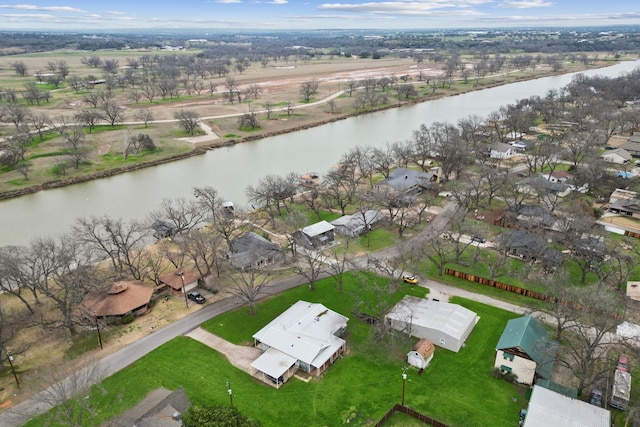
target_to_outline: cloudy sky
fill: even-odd
[[[640,2],[636,0],[439,0],[333,0],[329,2],[310,0],[115,0],[97,1],[93,0],[41,0],[29,3],[0,3],[0,30],[33,29],[81,30],[155,28],[162,29],[185,28],[234,29],[319,29],[334,28],[357,29],[410,29],[473,28],[531,26],[632,25],[640,25]]]

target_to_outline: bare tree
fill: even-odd
[[[293,202],[293,198],[297,193],[299,182],[298,174],[292,172],[285,176],[269,175],[261,179],[256,186],[248,186],[246,190],[246,194],[249,201],[256,209],[262,209],[269,214],[272,224],[275,224],[275,217],[283,215],[283,210],[289,213],[291,203]]]
[[[11,63],[11,66],[18,75],[22,77],[26,76],[27,72],[28,72],[28,68],[24,62],[22,61],[15,61]]]
[[[71,427],[80,427],[92,424],[99,410],[91,405],[91,400],[87,398],[92,387],[102,379],[103,375],[97,364],[94,363],[80,370],[55,367],[47,372],[45,380],[49,385],[38,395],[41,402],[52,409],[45,416],[48,422],[57,423]]]
[[[174,114],[175,119],[178,121],[183,130],[191,135],[194,135],[195,131],[198,127],[200,117],[198,113],[192,110],[181,109]]]
[[[241,299],[249,308],[249,314],[255,314],[257,310],[256,302],[260,296],[265,296],[266,291],[272,280],[272,275],[270,271],[263,269],[257,269],[249,268],[241,271],[237,271],[234,275],[236,279],[230,287],[224,289],[224,291]]]
[[[109,259],[114,272],[120,276],[130,276],[136,279],[141,279],[142,275],[141,267],[142,257],[142,249],[145,245],[145,239],[149,236],[148,228],[136,221],[126,222],[120,218],[115,219],[105,215],[100,217],[78,218],[73,228],[75,239],[82,243],[86,249],[97,252],[101,259]]]
[[[88,127],[90,134],[93,129],[102,117],[101,113],[95,110],[81,110],[74,115],[75,120],[84,126]]]
[[[577,300],[573,301],[580,309],[580,316],[568,329],[568,333],[564,334],[563,345],[560,350],[557,361],[571,372],[577,381],[577,391],[580,396],[589,387],[605,377],[609,368],[606,358],[611,344],[610,334],[614,334],[624,307],[622,295],[611,291],[603,286],[594,285],[586,288],[582,288]]]
[[[314,291],[315,289],[315,284],[319,277],[324,264],[324,257],[320,252],[314,251],[310,251],[305,249],[301,249],[296,252],[297,261],[294,265],[294,271],[307,280],[309,286],[309,290]]]
[[[119,104],[112,100],[109,100],[102,103],[100,108],[101,108],[103,114],[103,118],[109,122],[112,127],[118,122],[122,121],[123,110]]]
[[[173,225],[176,234],[191,230],[203,223],[208,212],[204,212],[200,207],[198,201],[181,197],[171,199],[163,199],[160,208],[149,214],[150,224],[158,220],[167,221]]]
[[[317,94],[320,81],[316,79],[312,79],[302,83],[300,89],[300,93],[304,101],[304,102],[308,103],[315,94]]]
[[[147,108],[143,108],[138,110],[137,110],[135,114],[135,119],[143,122],[144,123],[144,127],[147,128],[149,122],[153,121],[154,117],[151,109]]]

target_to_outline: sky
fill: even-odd
[[[0,3],[0,30],[68,30],[153,29],[217,29],[226,30],[251,29],[258,30],[317,29],[418,29],[577,26],[640,25],[640,2],[636,0],[559,0],[555,1],[539,0],[347,0],[328,2],[312,0],[170,0],[41,0],[28,3]]]

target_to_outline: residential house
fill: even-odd
[[[640,217],[640,199],[620,199],[615,202],[610,204],[608,210],[613,213],[634,217]]]
[[[383,216],[379,210],[372,210],[358,212],[352,215],[346,215],[330,222],[336,227],[335,231],[340,234],[350,237],[355,237],[365,233],[366,231],[370,230],[382,220]]]
[[[197,287],[202,276],[196,271],[180,267],[159,276],[158,277],[159,284],[156,290],[160,291],[168,288],[173,294],[182,294],[183,290],[187,293]]]
[[[566,197],[572,190],[570,186],[560,182],[551,181],[540,176],[526,178],[516,183],[516,184],[522,191],[540,195],[554,195],[560,197]]]
[[[489,150],[489,157],[493,159],[505,160],[510,158],[516,154],[517,149],[511,145],[497,142],[490,145]]]
[[[518,382],[531,385],[538,378],[550,379],[551,374],[557,351],[558,343],[549,338],[547,330],[536,320],[531,315],[509,320],[496,346],[496,356],[494,367],[499,369],[504,373],[511,373],[516,376]]]
[[[242,270],[259,268],[276,263],[284,258],[284,254],[279,245],[254,232],[247,232],[230,241],[230,250],[227,256],[232,265]]]
[[[309,249],[317,249],[330,244],[335,238],[335,226],[326,221],[323,220],[295,232],[293,236],[295,243]]]
[[[631,160],[632,156],[630,152],[622,148],[616,148],[618,149],[604,151],[604,153],[600,155],[600,158],[607,162],[619,164],[623,164],[627,163]]]
[[[630,137],[628,141],[622,144],[618,145],[618,149],[623,149],[627,151],[632,157],[640,157],[640,133],[634,133],[632,137]]]
[[[121,281],[113,283],[108,290],[101,290],[88,294],[81,303],[81,311],[86,318],[96,318],[121,317],[128,314],[141,315],[145,313],[151,300],[155,290],[154,286],[139,280],[133,280],[129,281]]]
[[[438,181],[438,175],[406,168],[397,168],[390,173],[389,177],[376,183],[378,187],[386,185],[390,187],[398,194],[420,194],[423,190],[431,188],[433,182]]]
[[[611,416],[609,410],[590,404],[584,401],[561,394],[546,388],[534,385],[524,421],[523,427],[553,427],[557,426],[570,427],[607,427],[611,426]]]
[[[346,329],[348,318],[327,308],[323,304],[298,301],[260,330],[253,337],[256,344],[264,353],[250,365],[262,373],[263,382],[271,382],[278,386],[286,382],[299,369],[314,376],[320,376],[346,349],[346,342],[340,337]]]
[[[550,173],[541,173],[540,176],[546,179],[551,182],[556,183],[562,183],[564,184],[569,182],[573,179],[573,175],[563,170],[555,170]]]
[[[420,369],[425,369],[433,358],[435,350],[435,346],[430,340],[426,339],[420,339],[412,349],[407,355],[407,363]]]
[[[620,201],[626,201],[638,199],[638,193],[634,191],[623,189],[617,188],[611,194],[609,199],[609,203],[612,204],[616,203]]]
[[[514,231],[504,232],[496,238],[495,243],[501,246],[509,255],[517,257],[527,261],[535,262],[537,261],[541,262],[545,271],[552,271],[556,268],[561,265],[564,259],[564,254],[556,249],[549,248],[544,240],[537,235],[524,230],[512,230]]]
[[[427,339],[439,346],[455,352],[459,352],[479,319],[477,314],[459,305],[409,296],[405,296],[385,317],[385,321],[394,329],[419,338]]]
[[[539,206],[521,203],[508,206],[505,210],[504,214],[496,221],[496,225],[499,225],[512,228],[536,228],[555,229],[557,221],[553,214],[547,209]]]

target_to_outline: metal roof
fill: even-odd
[[[406,296],[385,316],[391,319],[406,322],[410,317],[412,325],[417,325],[441,331],[454,338],[459,340],[463,338],[470,324],[475,324],[478,317],[476,313],[462,306],[445,302],[434,301],[410,296]]]
[[[338,349],[344,345],[345,341],[334,335],[338,331],[345,328],[348,318],[327,308],[321,304],[299,301],[255,334],[253,338],[296,359],[316,367],[322,366]]]
[[[548,332],[540,323],[531,316],[526,316],[509,320],[496,346],[496,350],[508,349],[518,347],[534,360],[537,363],[536,372],[544,378],[550,378],[551,373],[557,350],[558,343],[548,338]]]
[[[274,348],[270,348],[251,364],[252,367],[272,377],[277,379],[284,375],[287,370],[297,362],[296,358],[288,355]]]
[[[320,235],[327,232],[335,229],[335,226],[324,220],[311,225],[306,227],[302,228],[302,232],[308,236],[313,237]]]
[[[571,398],[566,396],[536,385],[534,386],[524,424],[525,427],[610,427],[610,411],[596,406],[580,400]]]

